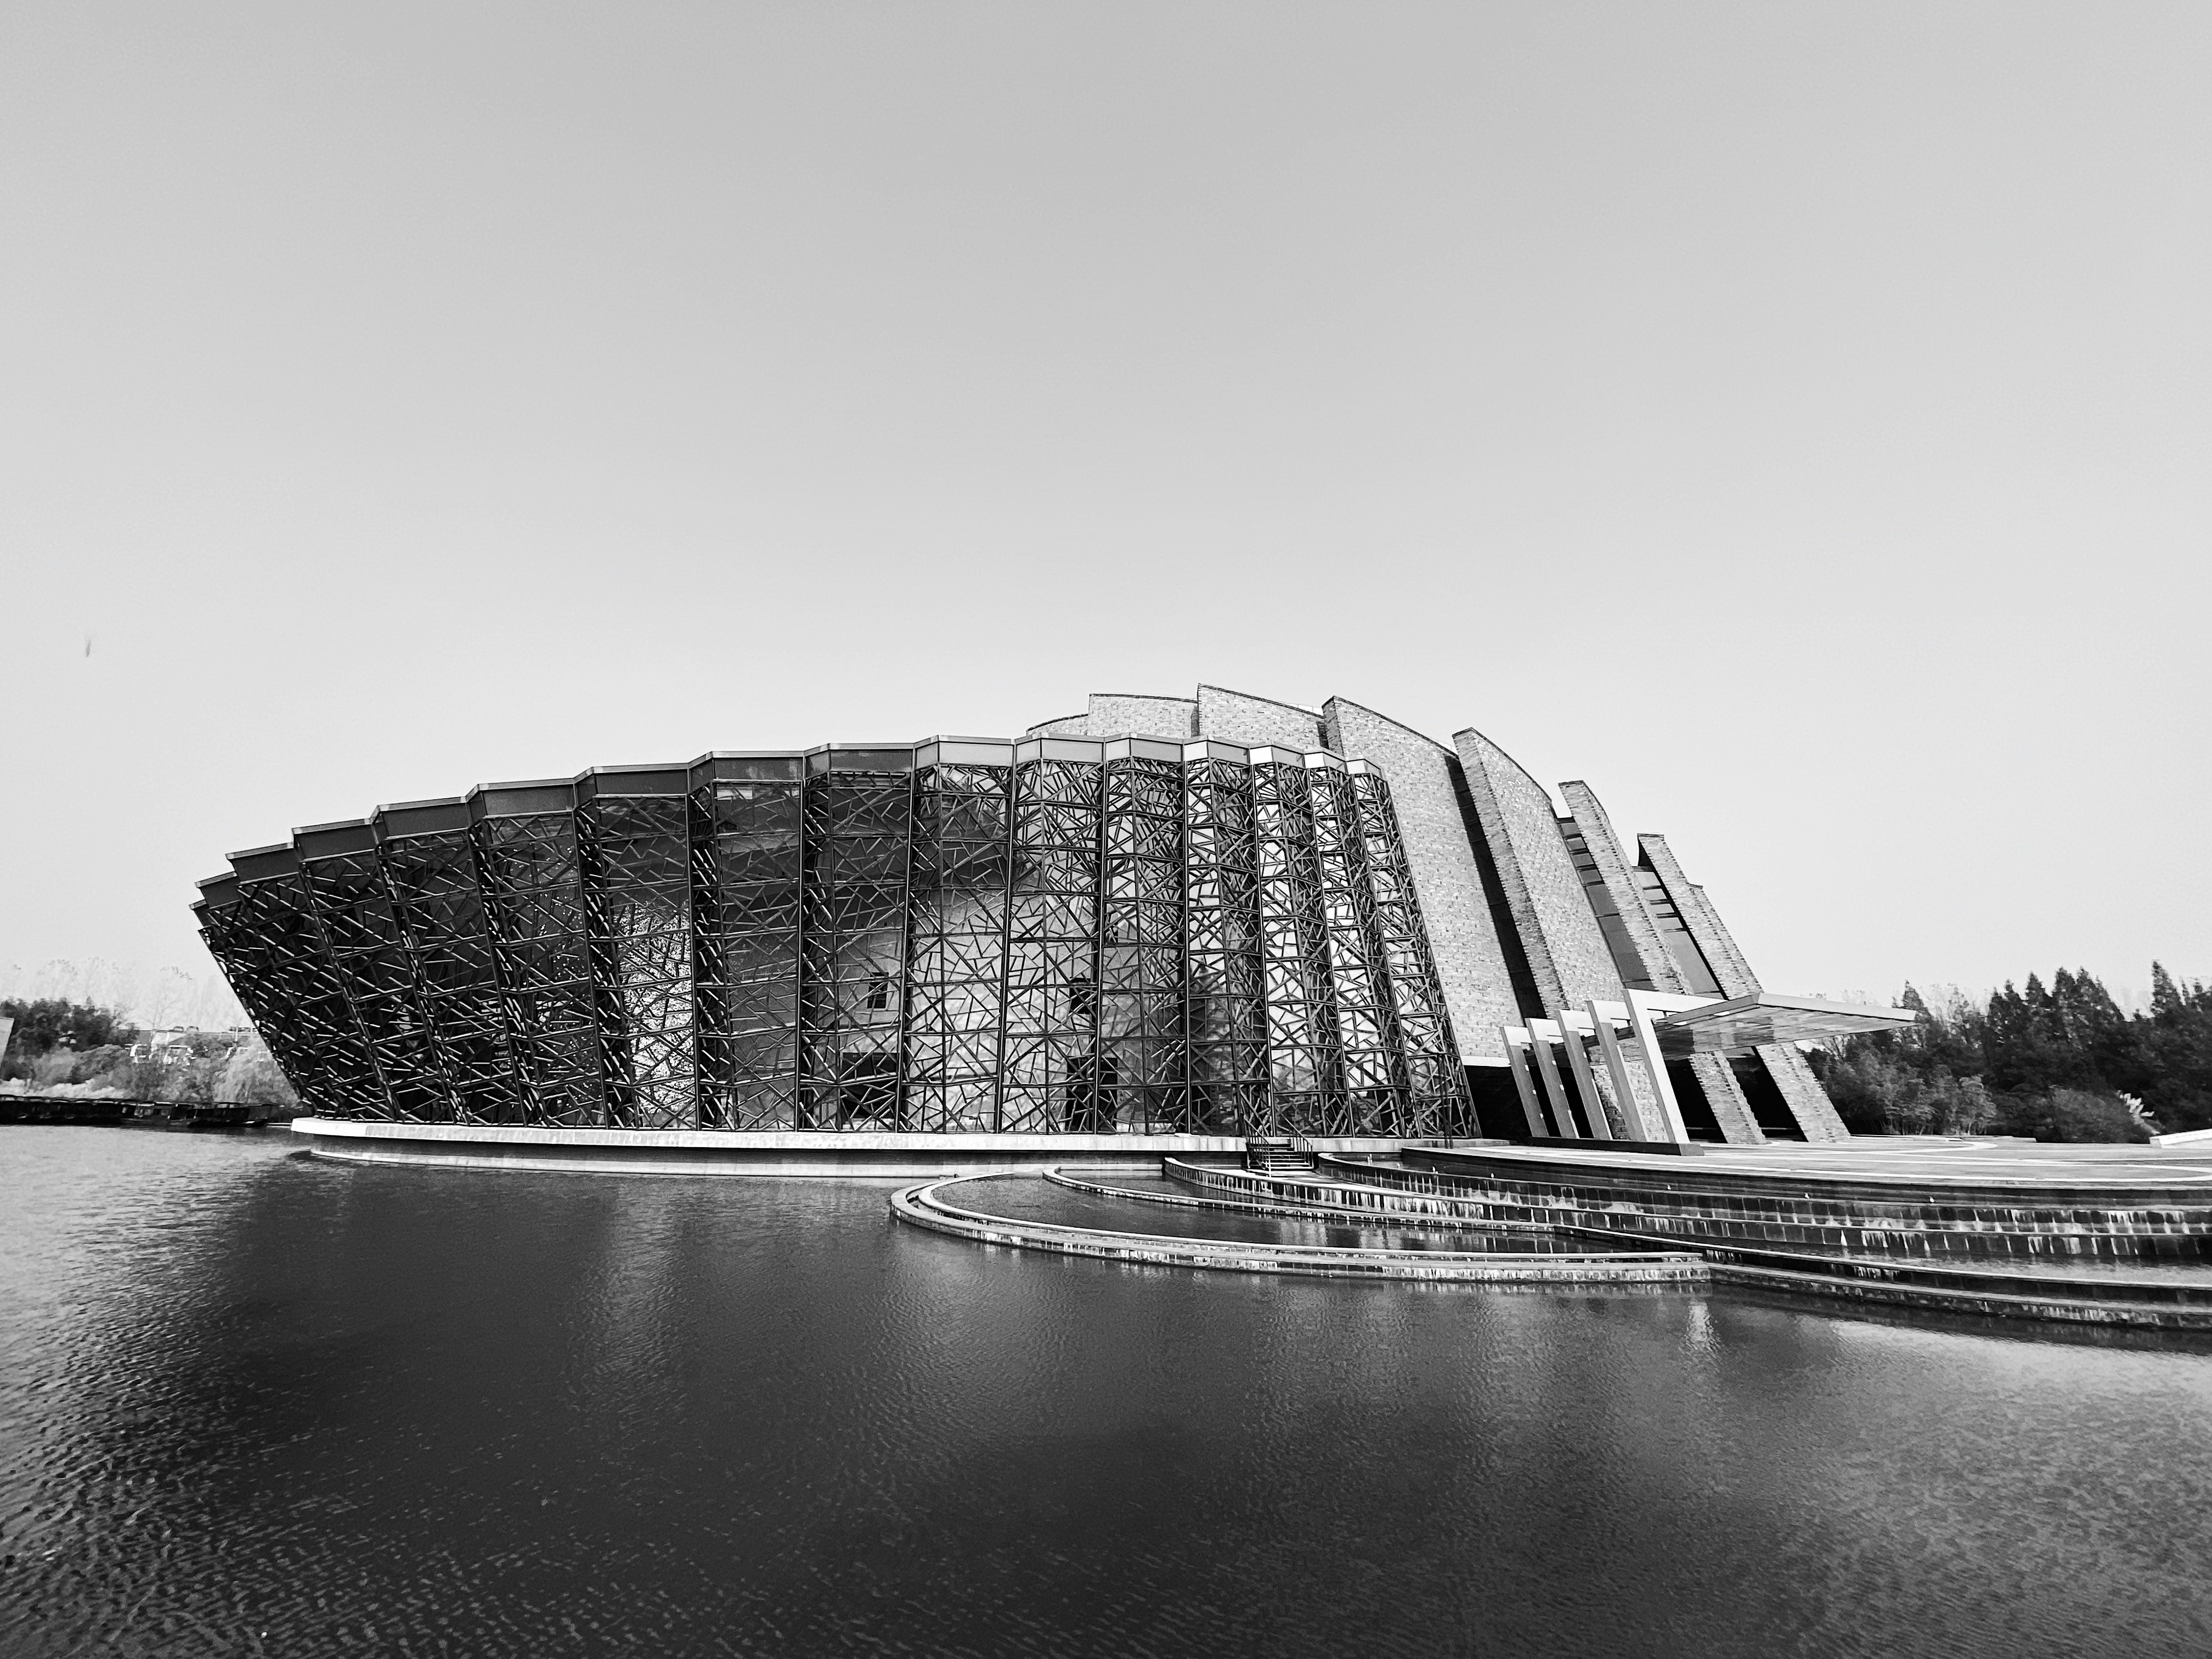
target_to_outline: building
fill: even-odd
[[[1895,1018],[1763,993],[1713,907],[1659,836],[1640,837],[1632,860],[1586,785],[1563,786],[1567,810],[1480,732],[1445,746],[1340,698],[1315,710],[1204,686],[1191,699],[1105,695],[1013,740],[964,738],[706,756],[688,764],[593,769],[573,779],[500,784],[297,831],[290,842],[235,854],[195,906],[211,952],[316,1117],[569,1130],[1426,1139],[1497,1133],[1620,1140],[1840,1139],[1844,1133],[1793,1040]]]

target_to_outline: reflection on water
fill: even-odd
[[[0,1139],[0,1652],[15,1655],[425,1653],[1491,1654],[2201,1654],[2212,1650],[2212,1356],[2169,1343],[2050,1341],[1971,1325],[1863,1320],[1725,1292],[1536,1294],[1185,1273],[985,1249],[889,1223],[880,1187],[359,1170],[300,1158],[283,1139],[15,1127]]]
[[[1314,1248],[1496,1254],[1571,1254],[1609,1248],[1545,1234],[1437,1222],[1413,1228],[1273,1217],[1247,1211],[1162,1204],[1088,1193],[1055,1184],[1035,1174],[1013,1174],[966,1180],[945,1185],[936,1194],[936,1201],[981,1215],[1084,1229],[1224,1242]],[[1158,1190],[1167,1183],[1138,1183],[1113,1175],[1087,1177],[1129,1191]],[[1170,1195],[1188,1195],[1184,1187]]]

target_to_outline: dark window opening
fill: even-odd
[[[1751,1108],[1755,1121],[1768,1139],[1801,1140],[1806,1138],[1788,1105],[1787,1101],[1759,1056],[1754,1054],[1732,1055],[1729,1062]]]
[[[1666,1061],[1667,1070],[1688,1134],[1692,1140],[1720,1143],[1726,1139],[1702,1086],[1687,1060],[1672,1059]]]
[[[1527,1135],[1528,1132],[1521,1097],[1510,1066],[1468,1066],[1464,1067],[1474,1111],[1476,1133],[1482,1137],[1499,1139]]]

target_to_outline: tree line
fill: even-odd
[[[2212,1127],[2212,986],[2175,978],[2154,963],[2149,1009],[2124,1013],[2094,974],[2060,969],[2047,987],[2033,974],[2020,989],[2008,981],[1981,1006],[1956,996],[1934,1007],[1909,985],[1897,1003],[1923,1016],[1913,1028],[1855,1036],[1814,1052],[1811,1059],[1845,1124],[1856,1133],[1999,1133],[2064,1141],[2142,1140],[2154,1133]]]
[[[257,1036],[240,1031],[185,1031],[156,1050],[118,1009],[59,999],[0,999],[0,1017],[15,1022],[0,1062],[0,1086],[12,1092],[68,1095],[149,1102],[232,1102],[289,1106],[298,1103],[290,1085]]]

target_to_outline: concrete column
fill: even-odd
[[[1591,1139],[1616,1139],[1608,1109],[1610,1103],[1602,1097],[1574,1017],[1564,1009],[1555,1012],[1555,1020],[1561,1029],[1563,1043],[1576,1089],[1584,1107],[1583,1115],[1589,1124]]]
[[[1501,1027],[1500,1033],[1530,1134],[1540,1137],[1547,1133],[1542,1112],[1530,1074],[1530,1062],[1528,1052],[1533,1042],[1527,1028]]]
[[[1551,1021],[1530,1021],[1533,1056],[1556,1127],[1555,1133],[1561,1138],[1579,1138],[1579,1133],[1552,1049],[1553,1040],[1559,1030]]]
[[[1672,1083],[1657,1042],[1650,1012],[1638,994],[1632,990],[1626,994],[1624,1004],[1634,1036],[1635,1047],[1645,1071],[1650,1079],[1665,1122],[1666,1136],[1679,1144],[1686,1144],[1690,1139]]]
[[[1656,1103],[1646,1100],[1636,1087],[1613,1024],[1597,1000],[1592,1000],[1587,1006],[1606,1070],[1613,1083],[1616,1098],[1622,1103],[1623,1115],[1632,1120],[1627,1129],[1627,1139],[1656,1140],[1668,1138],[1662,1127],[1652,1121],[1659,1115],[1651,1109]]]

